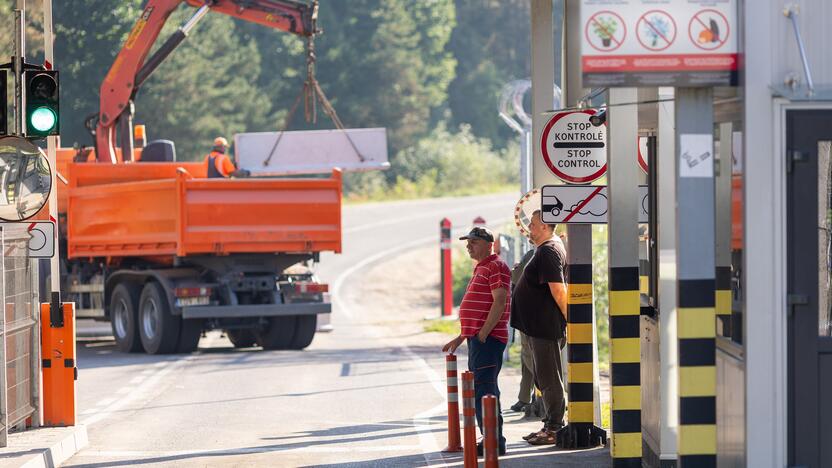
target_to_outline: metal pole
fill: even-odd
[[[676,307],[677,287],[676,274],[676,202],[675,175],[676,171],[675,142],[675,108],[673,88],[659,88],[659,98],[663,101],[658,104],[658,154],[656,165],[650,167],[650,171],[657,171],[657,206],[658,231],[659,263],[658,268],[659,286],[658,297],[660,345],[660,402],[661,410],[660,461],[676,461],[677,455],[678,409],[678,375]]]
[[[701,467],[716,466],[716,443],[715,292],[715,226],[713,134],[713,90],[709,88],[677,88],[676,92],[677,218],[677,245],[678,311],[677,320],[679,363],[679,418],[678,447],[680,467],[693,466]]]
[[[639,241],[638,230],[638,191],[639,169],[637,163],[638,109],[636,105],[621,106],[617,104],[637,102],[637,88],[611,88],[609,92],[608,129],[608,190],[609,200],[608,223],[609,266],[609,317],[612,395],[611,407],[612,419],[612,449],[613,467],[641,467],[642,447],[641,420],[640,341]]]
[[[715,245],[716,280],[715,285],[716,290],[715,309],[719,327],[721,327],[722,335],[730,337],[733,332],[732,328],[731,266],[732,210],[732,175],[733,123],[728,122],[719,124],[719,156],[715,179],[715,214],[716,218]]]
[[[25,0],[17,0],[17,4],[14,11],[15,21],[14,43],[15,51],[15,56],[13,60],[13,71],[15,78],[14,121],[14,133],[19,135],[23,133],[23,113],[24,115],[22,84],[22,65],[25,55],[25,29],[24,25],[25,17]]]

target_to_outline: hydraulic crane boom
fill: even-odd
[[[292,0],[149,0],[100,87],[100,109],[95,127],[96,155],[98,162],[118,163],[120,159],[115,151],[117,131],[121,136],[122,160],[131,160],[133,152],[132,129],[133,99],[143,83],[166,58],[187,36],[190,31],[206,13],[213,11],[312,39],[318,32],[316,27],[317,15],[317,0],[310,4]],[[198,8],[194,15],[183,25],[148,59],[147,56],[171,13],[182,3]]]

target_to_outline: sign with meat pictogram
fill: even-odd
[[[737,0],[689,0],[676,2],[648,0],[581,0],[581,18],[584,31],[582,45],[583,87],[736,86],[738,82]]]

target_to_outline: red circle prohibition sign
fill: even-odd
[[[691,42],[698,48],[708,51],[716,50],[726,43],[728,38],[730,35],[730,24],[724,14],[714,9],[704,9],[695,14],[690,21],[688,31]],[[693,30],[694,24],[699,24],[706,30],[710,31],[710,26],[703,21],[699,16],[705,13],[713,13],[721,17],[725,24],[725,30],[724,34],[720,34],[719,40],[716,45],[707,47],[699,43],[697,39],[694,37]]]
[[[622,18],[614,12],[606,10],[599,11],[592,15],[585,26],[585,37],[590,46],[599,51],[604,52],[609,52],[620,48],[626,38],[627,31],[626,24]],[[607,14],[615,17],[622,27],[622,35],[620,40],[616,38],[614,34],[609,33],[597,19],[601,14]],[[590,25],[596,25],[607,33],[611,45],[606,48],[599,47],[594,44],[590,36]]]
[[[675,20],[667,12],[660,10],[650,10],[642,15],[636,23],[636,36],[640,44],[647,49],[653,51],[661,51],[667,49],[675,40],[677,33],[677,26]],[[650,22],[646,17],[651,14],[657,14],[669,19],[673,27],[672,34],[668,35],[661,32],[657,26]],[[643,25],[651,30],[660,38],[659,42],[666,44],[663,46],[651,46],[645,43],[642,39],[639,28]]]
[[[561,113],[547,123],[542,132],[540,145],[543,158],[548,168],[558,177],[564,181],[571,183],[579,184],[592,182],[605,174],[607,170],[607,163],[594,173],[584,177],[577,177],[571,176],[558,169],[552,161],[546,141],[552,128],[561,119],[569,115],[577,113],[583,113],[589,116],[593,115],[597,112],[593,109],[586,109],[581,111],[565,112]]]

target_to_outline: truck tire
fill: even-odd
[[[304,315],[296,317],[297,321],[294,335],[289,349],[298,350],[302,350],[309,346],[313,340],[317,327],[317,315]]]
[[[147,282],[143,288],[139,303],[138,317],[139,333],[144,350],[149,354],[161,354],[172,353],[176,351],[180,332],[181,319],[172,315],[170,309],[164,289],[158,282]]]
[[[295,333],[297,318],[296,316],[279,316],[270,318],[268,326],[263,330],[255,333],[258,344],[267,350],[282,350],[290,348]]]
[[[235,348],[246,348],[253,347],[257,342],[254,332],[250,330],[242,329],[234,329],[230,330],[226,330],[225,333]]]
[[[140,287],[131,283],[119,283],[114,289],[110,299],[109,309],[111,325],[117,349],[122,352],[129,353],[134,353],[142,350],[142,344],[139,336],[137,311],[140,293]]]
[[[201,337],[203,325],[203,321],[199,319],[182,319],[180,326],[180,334],[176,351],[178,353],[190,353],[196,351]]]

